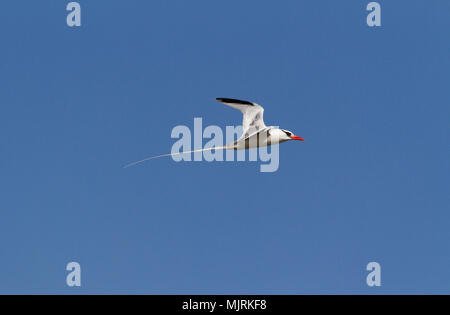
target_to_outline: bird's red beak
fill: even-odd
[[[304,139],[300,137],[294,135],[293,134],[290,138],[294,140],[304,141]]]

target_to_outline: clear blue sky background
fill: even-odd
[[[79,1],[82,7],[82,28],[69,28],[66,24],[66,0],[16,1],[3,1],[0,10],[0,176],[0,293],[427,293],[450,293],[449,119],[450,115],[450,1],[382,1],[382,27],[377,29],[366,26],[367,1],[111,1]],[[204,124],[232,125],[241,123],[240,113],[214,101],[218,96],[253,100],[265,106],[265,122],[291,130],[308,141],[286,143],[280,146],[280,169],[274,173],[260,173],[258,162],[174,162],[170,158],[151,161],[125,170],[123,164],[148,156],[169,152],[174,141],[169,135],[174,125],[193,125],[193,117],[203,117]],[[82,288],[68,288],[65,283],[67,262],[78,261],[82,268]],[[366,284],[366,264],[374,260],[382,265],[382,287],[370,289]]]

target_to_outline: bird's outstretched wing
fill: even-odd
[[[248,137],[249,134],[252,134],[266,128],[263,119],[263,115],[264,109],[258,104],[242,100],[233,99],[229,98],[216,98],[216,100],[236,109],[240,110],[243,114],[243,124],[242,122],[243,129],[243,133],[242,137]]]

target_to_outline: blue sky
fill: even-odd
[[[450,1],[382,1],[382,28],[369,28],[366,23],[366,1],[135,1],[81,1],[82,27],[70,29],[66,24],[66,1],[3,1],[0,16],[1,47],[0,54],[0,191],[0,293],[341,293],[450,293],[450,279],[449,120],[450,40]],[[265,107],[265,123],[289,129],[307,140],[303,143],[291,141],[280,146],[280,169],[275,173],[260,173],[258,162],[174,162],[170,158],[151,161],[125,170],[123,164],[148,156],[169,152],[174,141],[170,136],[171,129],[180,124],[192,127],[194,117],[202,117],[205,125],[231,126],[242,122],[240,113],[214,101],[215,97],[232,97],[255,101]],[[67,262],[79,261],[82,271],[82,288],[70,288],[65,284]],[[366,266],[371,260],[382,264],[382,287],[371,288],[366,285]]]

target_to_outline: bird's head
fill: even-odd
[[[289,140],[295,140],[304,141],[304,139],[295,135],[291,132],[287,130],[281,129],[283,133],[281,136],[282,139],[280,139],[285,141]]]

